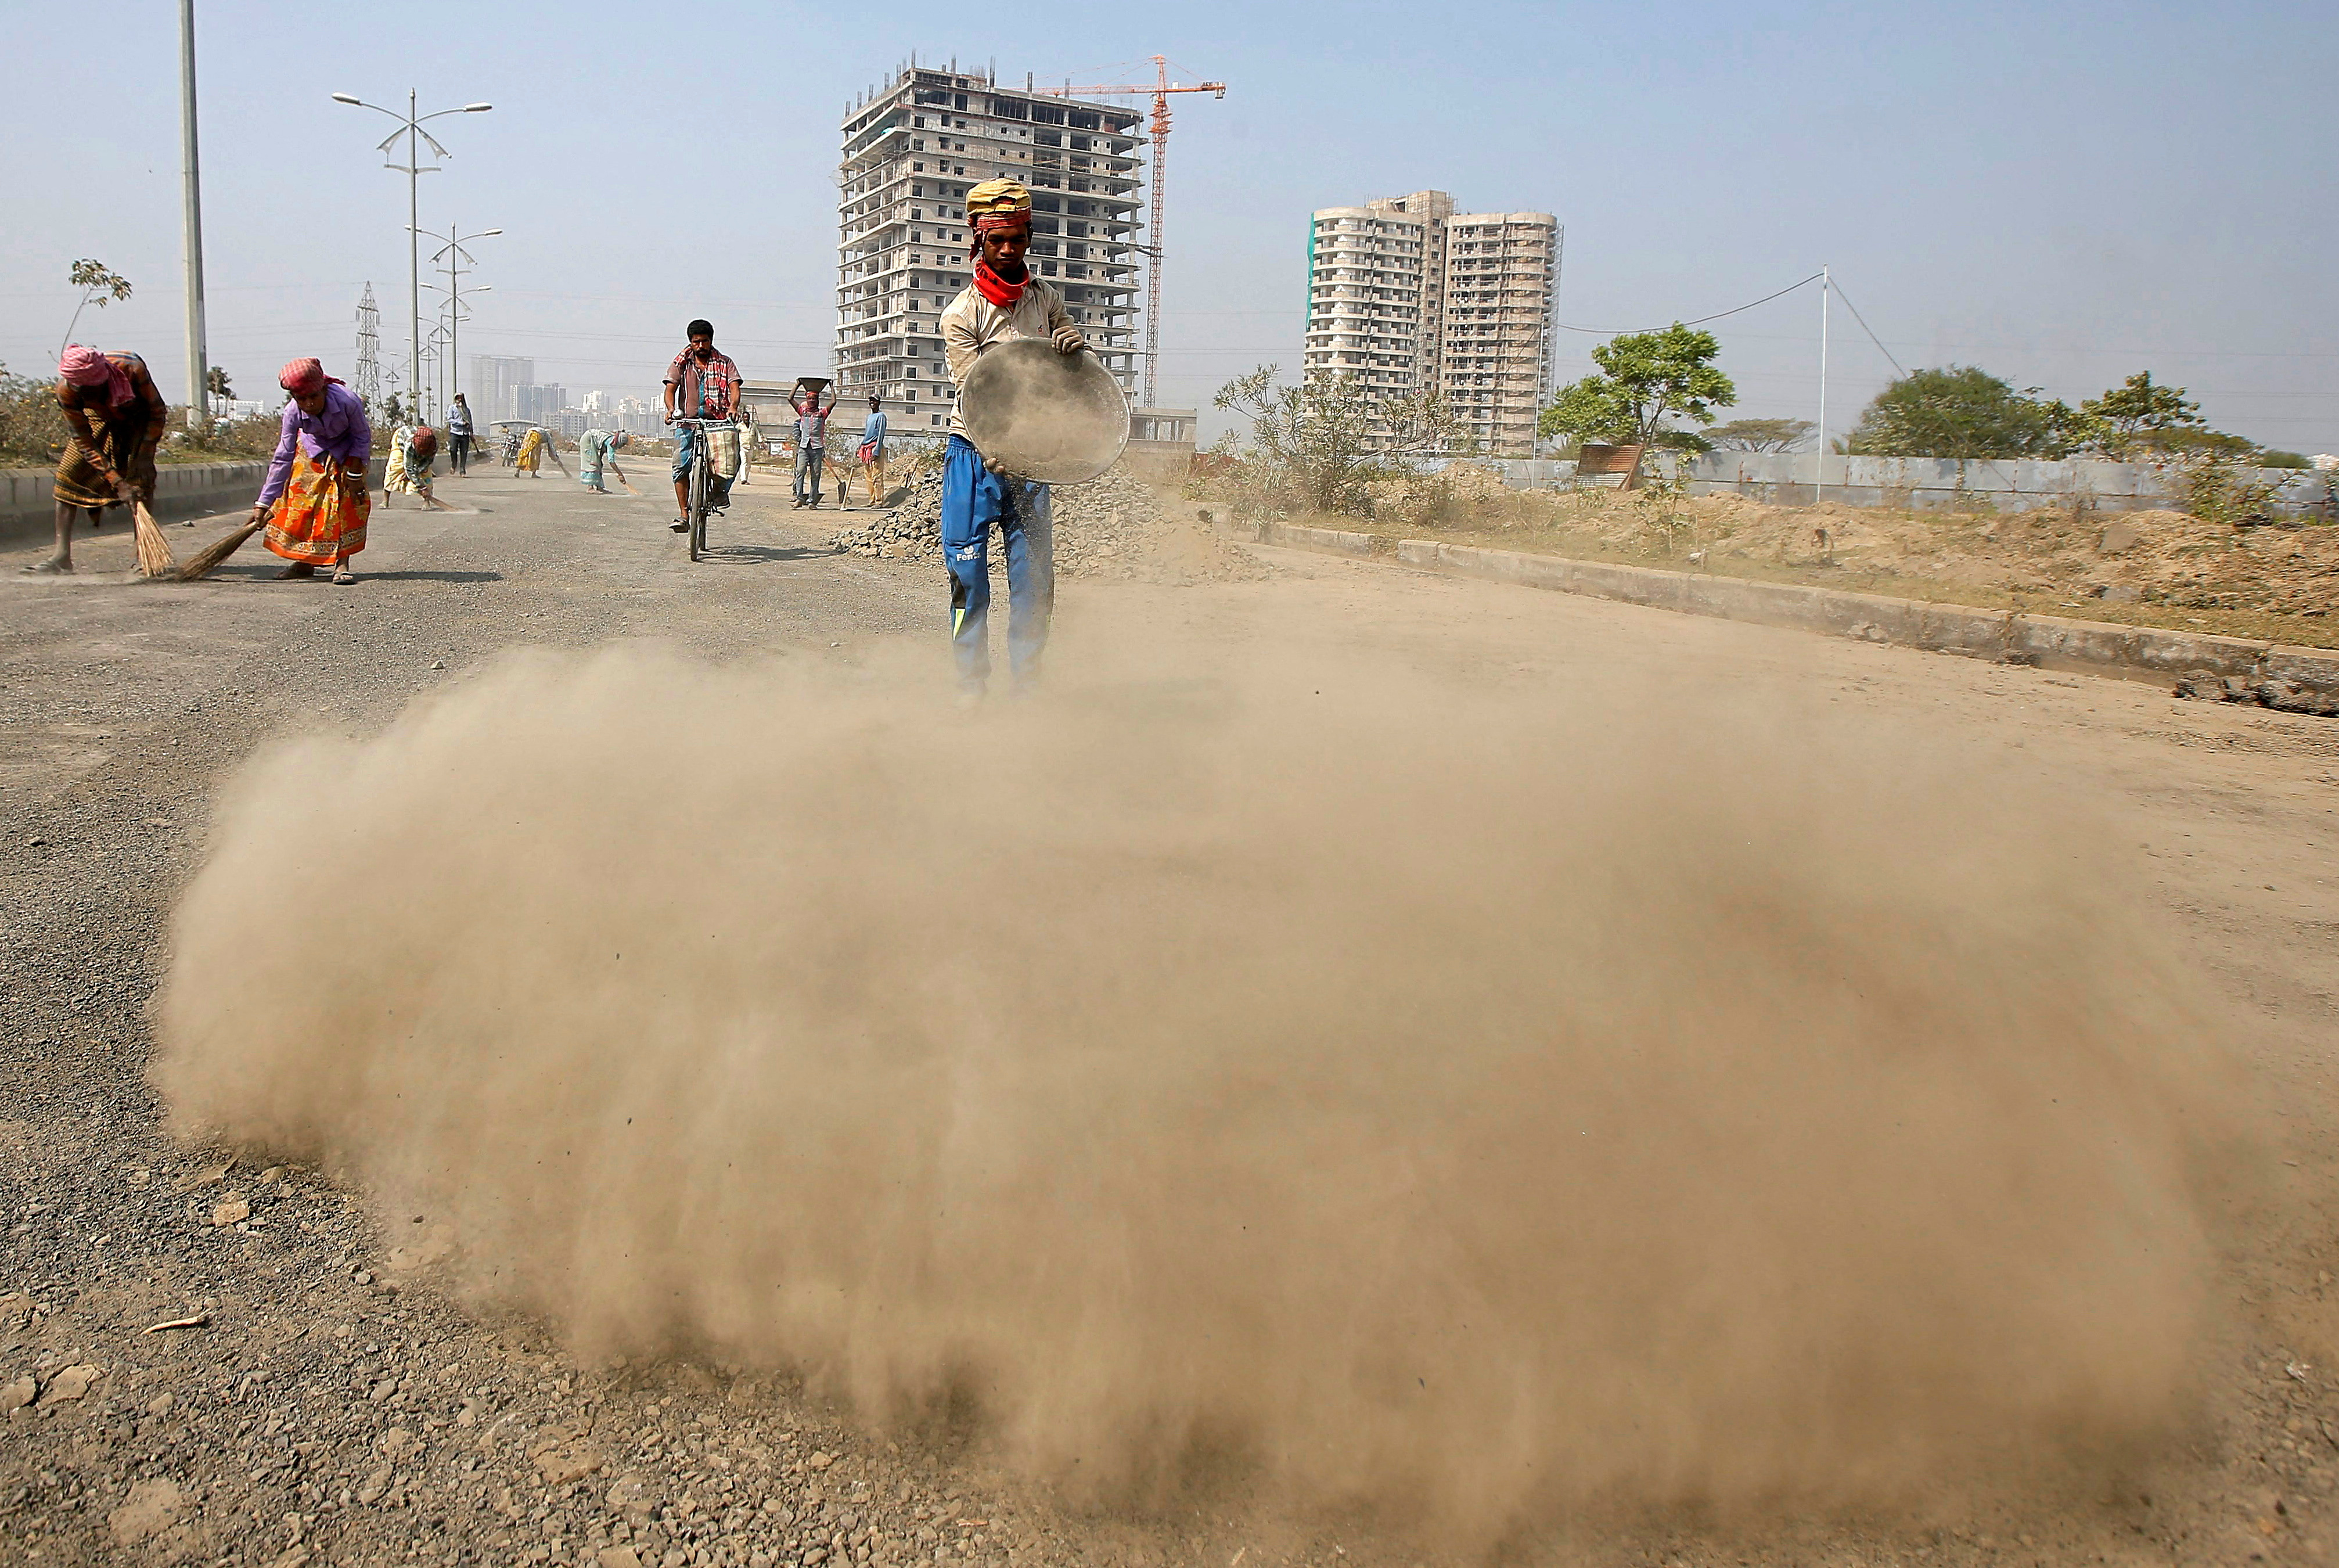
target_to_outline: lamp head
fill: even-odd
[[[478,113],[489,111],[493,106],[489,103],[482,102],[465,105],[463,113]]]
[[[342,93],[335,93],[331,94],[331,101],[341,104],[356,106],[362,106],[362,101],[353,95]]]

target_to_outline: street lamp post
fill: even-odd
[[[448,344],[446,358],[447,376],[442,379],[442,413],[450,409],[453,397],[459,394],[459,329],[460,321],[470,319],[461,308],[462,297],[493,291],[492,285],[481,285],[459,294],[453,287],[425,283],[424,288],[449,296],[439,319],[444,325],[434,329],[434,335],[443,331]]]
[[[196,94],[193,0],[181,0],[181,31],[183,170],[183,217],[185,259],[185,337],[189,373],[188,419],[198,439],[209,430],[211,411],[202,260]]]
[[[476,268],[476,259],[463,247],[464,242],[501,234],[500,227],[462,235],[456,225],[450,224],[449,230],[442,234],[436,232],[419,231],[429,237],[446,242],[432,257],[434,262],[445,258],[448,278],[444,291],[449,295],[451,321],[459,311],[462,291],[459,285],[459,276]],[[460,392],[459,346],[450,332],[449,351],[452,364],[451,392]],[[491,286],[480,286],[470,292],[492,291]],[[458,261],[473,262],[472,268],[459,267]]]
[[[399,123],[400,129],[386,138],[378,150],[388,153],[402,133],[408,141],[408,164],[386,166],[410,175],[410,355],[419,373],[415,378],[419,396],[421,337],[419,305],[419,173],[429,171],[419,165],[419,143],[428,143],[438,158],[452,156],[445,147],[420,127],[428,121],[451,114],[487,112],[493,106],[484,101],[418,117],[416,92],[410,90],[409,112],[401,117],[393,110],[364,102],[351,94],[336,93],[330,95],[334,102],[382,113]]]
[[[445,370],[446,352],[443,347],[448,339],[449,330],[443,323],[435,324],[425,340],[425,351],[431,359],[436,373],[431,381],[439,390],[443,407],[444,402]]]

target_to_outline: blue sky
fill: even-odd
[[[395,10],[197,0],[212,354],[247,396],[271,393],[276,366],[306,351],[347,372],[362,282],[384,303],[386,349],[403,354],[405,185],[372,150],[390,122],[327,101],[335,90],[387,104],[418,87],[426,109],[489,99],[495,111],[439,123],[455,158],[422,182],[424,226],[504,229],[482,244],[469,351],[525,353],[574,390],[648,391],[692,314],[708,314],[749,375],[791,376],[824,366],[834,324],[834,149],[846,101],[908,57],[997,63],[1001,75],[1134,81],[1152,53],[1231,86],[1226,100],[1174,100],[1163,400],[1191,404],[1256,362],[1297,365],[1308,211],[1429,186],[1451,191],[1466,210],[1550,210],[1567,228],[1560,320],[1595,328],[1642,328],[1740,305],[1828,264],[1901,364],[1970,363],[2068,397],[2089,394],[2140,369],[2192,389],[2216,424],[2288,449],[2339,451],[2339,222],[2327,111],[2339,6],[1676,5],[1665,7],[1308,5],[855,5],[410,3]],[[0,162],[0,360],[45,372],[72,305],[70,261],[95,255],[134,280],[136,298],[85,319],[78,338],[145,351],[174,399],[183,395],[175,5],[133,0],[112,11],[29,5],[11,19],[9,156]],[[1808,290],[1716,325],[1746,413],[1811,416],[1817,395],[1817,295]],[[1831,427],[1841,430],[1892,370],[1840,311],[1831,364]],[[1581,374],[1596,335],[1561,332],[1560,374]]]

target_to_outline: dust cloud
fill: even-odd
[[[477,1297],[547,1316],[587,1355],[686,1353],[801,1370],[881,1425],[970,1407],[1002,1453],[1109,1495],[1153,1495],[1204,1465],[1325,1504],[1364,1499],[1489,1528],[1576,1500],[1880,1499],[1952,1470],[2015,1470],[2153,1439],[2185,1414],[2208,1256],[2195,1172],[2226,1084],[2213,1014],[2090,829],[1920,731],[1840,733],[1824,718],[1690,691],[1440,678],[1241,639],[1212,646],[1093,649],[1041,700],[960,715],[901,663],[707,665],[651,649],[515,656],[360,740],[300,738],[255,759],[221,803],[211,856],[179,911],[156,1072],[183,1129],[323,1162],[452,1227],[451,1268]]]

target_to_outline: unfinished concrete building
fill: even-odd
[[[971,186],[995,176],[1019,179],[1034,193],[1031,266],[1062,290],[1071,316],[1126,389],[1135,377],[1140,135],[1137,111],[1036,92],[1001,86],[993,74],[912,64],[852,104],[842,125],[836,373],[849,406],[879,394],[896,432],[938,431],[946,423],[952,393],[938,326],[940,312],[971,279],[962,199]]]
[[[1351,376],[1376,402],[1393,403],[1437,390],[1484,450],[1499,455],[1529,455],[1534,448],[1535,420],[1550,390],[1552,312],[1560,261],[1561,229],[1548,213],[1456,214],[1452,196],[1439,191],[1425,191],[1352,207],[1318,210],[1312,217],[1309,242],[1309,307],[1303,364],[1306,374]],[[1376,433],[1382,446],[1394,444],[1396,433],[1385,424]]]

